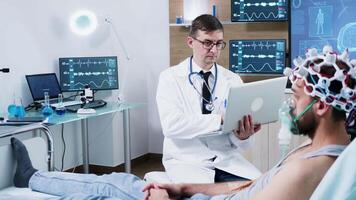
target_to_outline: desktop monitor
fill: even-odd
[[[116,56],[106,56],[104,57],[81,57],[59,58],[60,84],[62,91],[68,92],[73,91],[80,91],[85,89],[85,86],[89,85],[92,90],[111,90],[119,88],[118,77],[118,62]]]
[[[282,39],[260,39],[256,40],[230,40],[229,43],[230,53],[229,57],[230,63],[229,69],[236,73],[248,75],[248,74],[259,75],[282,75],[285,67],[285,59],[286,61],[285,48],[286,40]]]
[[[317,48],[319,53],[320,53],[325,45],[330,44],[337,53],[342,53],[347,47],[350,53],[350,58],[356,58],[356,36],[355,38],[356,30],[356,0],[332,0],[324,1],[318,0],[310,1],[300,0],[291,2],[291,6],[290,35],[289,43],[290,51],[290,59],[292,60],[299,56],[304,56],[308,48]]]
[[[231,0],[231,22],[258,22],[267,21],[271,22],[276,21],[288,21],[288,16],[289,6],[288,4],[289,0]]]

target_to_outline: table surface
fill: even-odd
[[[99,116],[116,112],[120,112],[126,110],[139,107],[143,105],[143,103],[131,103],[107,102],[107,105],[99,108],[96,108],[96,113],[88,114],[79,114],[67,111],[64,115],[58,115],[54,113],[53,115],[48,118],[48,124],[51,125],[61,124],[75,121],[83,119],[91,118]],[[29,112],[25,115],[28,116],[42,116],[42,113],[37,111],[37,112],[32,111],[34,112]]]
[[[54,113],[53,115],[48,118],[47,125],[53,125],[62,124],[79,120],[84,119],[91,118],[99,116],[116,112],[120,112],[126,110],[139,107],[145,104],[141,103],[130,103],[122,102],[124,103],[114,102],[108,102],[106,106],[98,108],[95,109],[97,113],[89,114],[79,114],[71,112],[67,112],[63,115],[58,115]],[[0,135],[3,135],[15,132],[19,129],[25,127],[31,126],[31,123],[30,125],[14,126],[0,126]],[[42,116],[42,114],[39,109],[39,111],[31,111],[26,113],[26,116],[33,117],[38,117]],[[34,123],[38,126],[39,123]]]

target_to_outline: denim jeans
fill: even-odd
[[[144,193],[141,191],[146,184],[143,180],[133,175],[124,173],[114,173],[100,176],[92,174],[80,174],[60,172],[43,172],[38,171],[32,176],[29,183],[29,186],[32,190],[62,197],[58,199],[113,199],[132,200],[143,199]]]
[[[74,200],[78,199],[93,200],[142,200],[144,195],[145,194],[141,191],[146,184],[146,182],[131,174],[123,173],[114,173],[100,176],[93,174],[80,174],[61,172],[52,172],[38,171],[30,178],[29,186],[32,190],[56,196],[58,196],[51,199],[62,200]],[[211,197],[201,194],[196,194],[188,200],[207,200]]]

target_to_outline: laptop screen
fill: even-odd
[[[50,98],[57,98],[58,96],[61,92],[57,77],[55,73],[48,73],[46,74],[42,74],[26,75],[26,79],[32,96],[34,101],[44,100],[44,92],[48,91]]]

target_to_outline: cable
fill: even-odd
[[[72,95],[68,97],[64,98],[65,99],[69,99],[73,97],[77,97],[79,95],[79,91],[77,91],[75,95]]]
[[[25,111],[29,111],[34,108],[36,110],[42,107],[42,104],[37,102],[32,102],[32,103],[25,107]]]
[[[64,124],[62,124],[61,127],[61,136],[63,144],[63,150],[61,162],[61,171],[63,171],[64,167],[64,161],[66,149],[66,145],[64,137]]]

